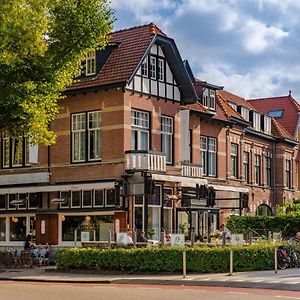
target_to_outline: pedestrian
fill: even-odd
[[[222,237],[224,234],[225,240],[230,240],[231,238],[231,234],[227,227],[226,228],[225,224],[222,224],[220,228],[220,230],[222,234]]]
[[[137,241],[140,242],[146,243],[148,241],[146,237],[145,238],[145,233],[146,232],[142,231],[140,233]]]

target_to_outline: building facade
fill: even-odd
[[[275,120],[259,112],[244,99],[225,91],[220,87],[195,79],[187,61],[183,61],[173,39],[168,37],[152,24],[111,33],[109,46],[105,49],[91,52],[82,63],[76,82],[65,90],[66,98],[60,104],[60,112],[50,128],[57,134],[57,143],[51,147],[27,145],[26,140],[16,141],[3,134],[1,140],[0,203],[0,246],[21,246],[27,234],[33,233],[39,242],[65,246],[74,245],[74,239],[107,240],[114,237],[116,232],[125,231],[129,229],[144,230],[154,239],[159,239],[161,231],[172,232],[182,231],[188,234],[192,228],[200,239],[206,238],[231,214],[264,214],[273,213],[277,204],[282,202],[284,198],[293,198],[297,187],[295,160],[298,154],[298,144],[288,132]]]

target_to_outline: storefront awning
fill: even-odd
[[[86,183],[75,184],[77,183],[72,184],[62,185],[57,184],[57,185],[38,186],[32,187],[33,186],[21,187],[17,187],[1,188],[0,190],[0,194],[4,194],[25,193],[33,193],[44,192],[65,191],[87,190],[98,189],[113,189],[115,186],[115,181],[110,181],[106,182]]]
[[[198,178],[194,178],[181,176],[177,176],[158,174],[152,174],[152,179],[155,180],[160,181],[173,182],[180,183],[182,187],[196,187],[196,184],[203,185],[208,183],[206,179]]]
[[[245,187],[239,187],[227,185],[226,186],[224,185],[208,185],[212,187],[217,191],[224,191],[235,192],[248,193],[249,191],[249,189]]]

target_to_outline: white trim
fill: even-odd
[[[156,174],[152,174],[152,179],[155,180],[159,181],[176,182],[181,183],[181,186],[188,187],[195,187],[197,183],[198,184],[203,185],[203,184],[207,184],[209,182],[205,179],[199,179],[187,177],[178,176],[166,175]]]
[[[76,191],[92,189],[114,189],[114,181],[109,181],[107,182],[89,183],[79,184],[73,183],[75,184],[61,185],[50,185],[46,186],[26,187],[19,187],[1,188],[0,190],[0,194],[6,194],[27,193],[47,192],[60,191]]]

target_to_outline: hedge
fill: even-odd
[[[192,272],[205,273],[218,272],[222,273],[229,272],[229,265],[230,249],[234,249],[234,271],[266,270],[274,268],[274,245],[268,244],[262,245],[252,245],[232,248],[230,247],[198,247],[174,248],[166,247],[156,248],[106,249],[84,248],[71,248],[59,249],[56,254],[58,269],[65,270],[77,269],[88,270],[101,270],[135,272],[148,272],[152,273],[165,272],[182,272],[182,252],[186,249],[187,265],[187,271]]]
[[[233,233],[243,233],[246,238],[251,230],[254,235],[264,236],[268,237],[268,231],[277,232],[281,232],[284,237],[291,237],[295,236],[296,232],[300,230],[300,216],[288,215],[284,215],[280,216],[258,216],[254,217],[250,216],[233,216],[228,219],[227,224],[228,229]]]

